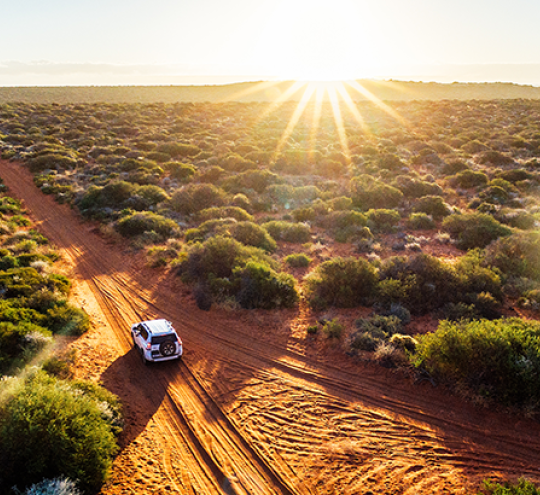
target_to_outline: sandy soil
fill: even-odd
[[[37,191],[26,168],[0,160],[0,173],[12,195],[23,200],[38,228],[57,246],[74,281],[74,297],[92,317],[93,330],[70,344],[78,353],[77,376],[101,381],[109,390],[119,395],[125,406],[126,426],[111,477],[101,493],[105,495],[140,494],[388,494],[475,493],[482,478],[513,480],[521,476],[540,482],[540,424],[521,417],[469,404],[428,382],[416,384],[408,376],[345,356],[340,348],[318,336],[305,336],[309,316],[304,308],[274,312],[256,311],[198,310],[188,292],[172,273],[146,268],[144,261],[99,237],[93,224],[81,222],[74,211]],[[183,361],[144,367],[131,345],[128,328],[133,321],[156,317],[170,318],[181,333],[186,351]]]

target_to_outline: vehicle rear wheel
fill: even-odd
[[[175,350],[175,344],[171,342],[164,342],[160,344],[160,353],[165,356],[171,356],[174,354]]]

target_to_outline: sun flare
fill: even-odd
[[[267,92],[272,89],[276,89],[276,96],[272,98],[266,109],[258,117],[257,121],[261,122],[271,114],[287,102],[294,101],[298,103],[292,113],[274,151],[273,160],[276,160],[287,146],[302,116],[311,108],[311,118],[307,117],[311,122],[311,129],[309,133],[309,149],[313,152],[316,148],[318,134],[323,105],[326,104],[330,106],[338,139],[344,156],[349,163],[351,159],[344,112],[360,126],[361,130],[368,136],[372,132],[366,122],[358,105],[358,99],[370,102],[396,121],[396,124],[407,127],[408,123],[398,112],[371,92],[358,81],[353,80],[345,81],[331,81],[318,80],[314,81],[293,81],[288,83],[280,82],[262,82],[232,95],[227,100],[239,98],[259,92]]]

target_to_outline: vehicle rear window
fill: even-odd
[[[164,342],[176,342],[177,339],[176,339],[175,335],[171,334],[167,335],[157,336],[152,337],[151,343],[154,344],[160,344]]]

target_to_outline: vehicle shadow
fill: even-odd
[[[147,427],[152,418],[160,406],[166,394],[168,384],[166,380],[167,374],[159,373],[159,379],[156,379],[154,367],[168,369],[177,366],[177,361],[146,365],[142,363],[140,355],[133,347],[130,351],[116,359],[105,371],[101,377],[102,385],[113,393],[118,396],[123,405],[124,419],[124,429],[119,438],[119,442],[121,450],[125,448],[139,436]]]

